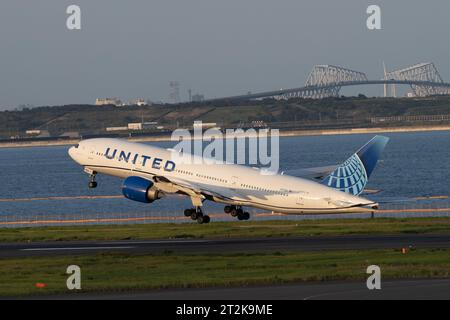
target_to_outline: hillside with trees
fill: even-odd
[[[25,130],[46,130],[53,136],[57,136],[67,132],[77,132],[84,135],[91,134],[104,134],[106,127],[124,126],[132,122],[157,122],[159,126],[163,126],[168,129],[179,127],[191,127],[194,120],[200,120],[204,122],[213,122],[222,127],[230,127],[245,126],[255,122],[262,122],[275,127],[281,123],[289,123],[293,126],[300,128],[323,127],[336,127],[344,124],[354,126],[369,126],[373,117],[409,116],[416,115],[450,115],[450,96],[442,96],[423,98],[367,98],[363,96],[315,100],[296,99],[284,100],[267,99],[259,101],[244,101],[240,102],[226,101],[190,103],[171,105],[133,106],[124,107],[83,105],[74,105],[32,108],[19,111],[6,111],[0,112],[0,138],[5,139],[12,137],[25,137]]]

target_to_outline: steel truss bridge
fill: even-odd
[[[365,73],[360,72],[333,65],[315,65],[308,77],[305,86],[297,88],[287,89],[235,96],[217,99],[213,99],[208,101],[225,100],[246,100],[266,98],[276,98],[280,99],[301,98],[319,99],[333,97],[338,97],[341,87],[364,85],[409,85],[415,97],[424,97],[434,95],[442,95],[450,93],[450,83],[444,82],[437,69],[433,63],[421,63],[402,69],[386,72],[384,79],[376,80],[369,80]]]

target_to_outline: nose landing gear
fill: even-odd
[[[97,172],[89,168],[85,167],[83,171],[89,175],[89,180],[88,187],[91,188],[96,188],[97,186],[97,181],[96,183],[95,179]]]
[[[89,182],[88,187],[91,188],[89,189],[96,188],[98,184],[97,183],[95,180],[96,175],[97,174],[93,173],[89,175]]]
[[[92,188],[96,188],[98,184],[97,183],[94,179],[96,178],[94,177],[93,176],[89,182],[88,187],[92,189]]]

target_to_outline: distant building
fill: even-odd
[[[26,130],[26,135],[34,137],[43,138],[47,138],[51,136],[48,130],[41,130],[33,129],[31,130]]]
[[[143,98],[139,99],[133,100],[130,102],[129,101],[129,105],[136,106],[151,106],[152,104],[152,102],[151,101],[147,99],[142,99]]]
[[[97,98],[95,104],[95,105],[100,106],[108,105],[121,106],[122,104],[121,100],[117,98]]]
[[[26,135],[34,137],[43,138],[47,138],[51,136],[48,130],[44,130],[32,129],[30,130],[26,130]]]
[[[157,127],[157,122],[141,122],[139,123],[128,123],[128,130],[141,130],[152,129]]]
[[[37,136],[41,134],[41,130],[37,130],[34,129],[30,130],[26,130],[26,134],[32,136]]]
[[[139,106],[144,106],[148,104],[146,100],[144,99],[137,99],[135,102],[136,105]]]
[[[192,102],[200,102],[204,100],[204,95],[199,94],[195,94],[193,95],[192,96]]]
[[[252,121],[251,123],[251,127],[256,128],[266,128],[267,126],[267,125],[264,121],[258,120],[260,121]]]
[[[128,129],[128,127],[126,126],[119,126],[117,127],[107,127],[106,130],[107,132],[122,131],[127,131]]]
[[[51,136],[48,130],[41,130],[41,133],[37,136],[41,138],[46,138],[51,137]]]
[[[80,137],[80,136],[79,132],[73,131],[67,131],[69,132],[65,132],[59,136],[62,137],[73,138],[75,139]]]
[[[217,128],[217,123],[209,123],[197,122],[198,121],[194,122],[193,127],[195,129],[206,129]]]

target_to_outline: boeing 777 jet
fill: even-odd
[[[127,141],[119,139],[101,138],[84,140],[69,149],[69,156],[84,168],[85,172],[90,176],[89,187],[94,189],[97,185],[95,178],[98,173],[123,178],[122,193],[128,199],[145,203],[151,203],[170,194],[181,194],[191,198],[192,208],[184,209],[184,214],[200,223],[210,223],[210,217],[204,213],[202,207],[206,200],[224,204],[224,212],[243,221],[251,217],[244,207],[253,207],[288,214],[319,214],[375,212],[379,203],[360,197],[373,171],[382,152],[389,139],[377,135],[342,164],[333,166],[297,170],[292,173],[286,172],[273,175],[262,174],[261,170],[241,165],[224,163],[206,164],[195,161],[191,163],[179,162],[172,150]]]

